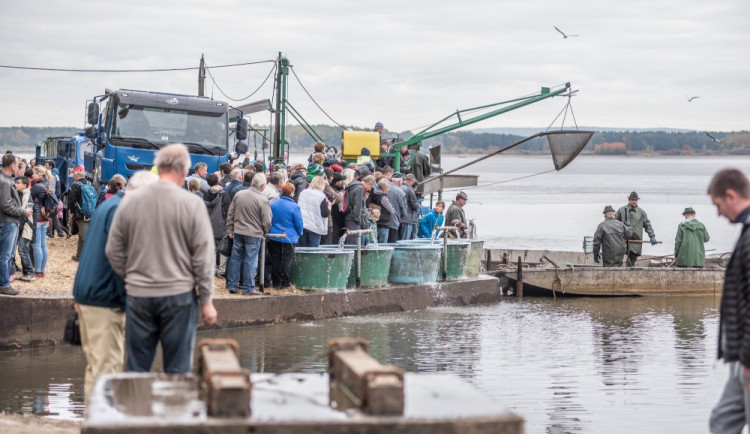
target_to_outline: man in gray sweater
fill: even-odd
[[[243,282],[242,293],[246,295],[259,295],[260,291],[255,290],[254,277],[258,262],[258,255],[262,241],[271,226],[272,216],[269,200],[261,193],[266,187],[266,176],[262,173],[257,173],[252,179],[251,187],[236,194],[230,205],[226,221],[226,228],[228,236],[233,239],[232,252],[226,267],[227,281],[227,288],[232,294],[237,292],[241,273]]]
[[[105,252],[115,272],[124,278],[126,291],[126,327],[127,371],[147,372],[151,370],[158,342],[162,343],[164,373],[191,373],[199,304],[204,322],[209,325],[216,322],[217,314],[212,302],[215,246],[210,221],[202,200],[182,187],[190,165],[190,158],[186,147],[178,143],[163,147],[156,155],[155,163],[159,171],[159,181],[134,191],[123,198],[114,217],[107,242]]]

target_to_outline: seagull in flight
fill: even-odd
[[[714,137],[707,132],[705,132],[706,136],[707,136],[714,142],[719,143],[723,143],[722,141]]]
[[[688,97],[686,94],[686,97],[688,101],[688,102],[692,102],[694,100],[701,97],[697,96]]]
[[[565,34],[565,33],[555,26],[553,26],[561,35],[562,33],[563,38],[566,39],[569,37],[576,37],[580,35],[578,35],[573,34],[569,35]]]

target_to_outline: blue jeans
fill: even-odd
[[[388,240],[390,229],[387,227],[378,227],[377,239],[378,243],[384,244],[383,243],[388,243]]]
[[[191,291],[186,293],[163,297],[138,297],[126,296],[126,325],[127,371],[136,372],[150,372],[156,353],[157,343],[161,342],[164,368],[164,372],[170,374],[183,374],[192,372],[193,353],[198,317],[198,305],[196,292]]]
[[[32,275],[34,271],[33,266],[31,259],[30,252],[31,244],[31,240],[20,238],[18,242],[18,252],[21,259],[22,269],[22,274],[26,276]]]
[[[227,288],[230,290],[237,290],[241,271],[243,279],[242,293],[249,293],[255,290],[254,276],[258,263],[258,258],[261,242],[261,238],[252,237],[239,234],[234,234],[232,251],[227,266]]]
[[[9,279],[15,244],[17,240],[18,227],[18,223],[0,223],[0,288],[10,287],[10,281]]]
[[[303,229],[303,235],[299,237],[298,244],[297,242],[297,247],[320,247],[321,235],[307,229]]]
[[[409,240],[411,239],[412,227],[413,227],[411,223],[401,223],[399,229],[399,240]]]
[[[36,222],[34,249],[34,268],[35,273],[43,273],[45,269],[48,257],[46,238],[47,222]]]

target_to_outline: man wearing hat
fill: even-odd
[[[653,229],[645,211],[638,206],[639,195],[634,191],[628,196],[628,204],[620,208],[616,213],[615,218],[627,225],[631,226],[636,236],[636,240],[642,239],[643,235],[643,230],[645,229],[650,239],[652,245],[658,244]],[[635,266],[635,262],[642,252],[642,243],[628,243],[628,266]]]
[[[709,235],[704,225],[695,218],[695,211],[690,207],[684,209],[683,215],[686,219],[678,225],[675,241],[675,255],[677,267],[705,267],[705,250],[704,243],[710,240]]]
[[[449,206],[445,216],[445,222],[463,229],[467,224],[463,207],[467,202],[468,198],[465,192],[461,191],[457,195],[455,201]],[[456,234],[452,231],[446,231],[448,234],[448,238],[456,238]],[[461,238],[465,238],[465,231],[459,231]],[[454,223],[458,221],[458,225]]]
[[[378,134],[382,134],[384,127],[383,123],[378,121],[379,122],[376,122],[374,129],[374,131],[380,133]]]
[[[83,186],[90,183],[86,178],[85,170],[84,166],[79,165],[74,169],[73,174],[74,181],[69,191],[68,202],[69,212],[72,212],[72,216],[74,225],[73,230],[73,234],[78,234],[78,241],[76,254],[71,257],[74,261],[78,261],[82,252],[84,242],[89,225],[90,217],[85,216],[82,211],[83,207]]]
[[[611,205],[607,205],[603,210],[604,221],[599,224],[595,232],[593,244],[594,262],[599,263],[603,260],[603,267],[618,267],[622,266],[622,261],[627,249],[627,245],[626,240],[635,238],[635,234],[631,226],[627,226],[615,218],[615,210]],[[601,249],[601,257],[599,253]]]

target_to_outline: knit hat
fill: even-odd
[[[85,169],[83,165],[80,165],[76,167],[73,172],[76,173],[85,173]]]
[[[631,192],[628,198],[628,199],[633,200],[639,200],[638,194],[634,191],[632,192]]]
[[[682,215],[691,214],[696,214],[693,208],[692,207],[688,207],[683,211]]]
[[[398,179],[399,178],[404,178],[404,177],[403,173],[399,172],[394,172],[392,176],[392,180],[394,178]]]
[[[610,205],[607,205],[604,209],[603,214],[605,214],[611,212],[615,213],[615,209]]]
[[[376,130],[379,129],[383,129],[384,127],[382,122],[376,122],[374,129]]]
[[[368,148],[364,147],[361,150],[361,156],[370,156],[371,154],[370,150]]]

